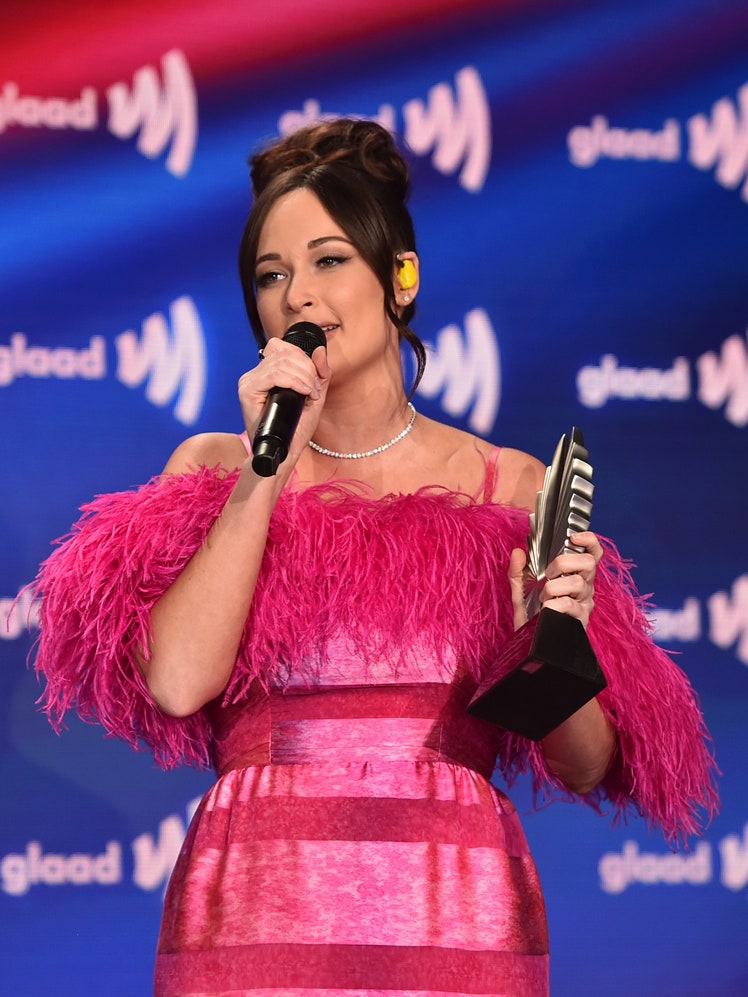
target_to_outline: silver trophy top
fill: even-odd
[[[547,467],[542,490],[537,493],[535,512],[530,515],[530,532],[528,536],[528,555],[525,597],[528,616],[534,615],[540,608],[539,595],[545,581],[546,568],[553,559],[563,552],[583,550],[572,545],[569,538],[572,533],[586,531],[590,526],[594,486],[591,481],[593,472],[581,430],[574,426],[570,434],[564,434],[557,445],[551,465]]]

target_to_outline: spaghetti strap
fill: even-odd
[[[246,429],[243,433],[239,434],[239,438],[247,451],[248,455],[252,456],[252,447],[249,441]]]
[[[500,452],[502,448],[498,446],[493,448],[488,458],[486,465],[486,473],[483,492],[483,502],[487,503],[492,500],[497,481],[497,463]]]

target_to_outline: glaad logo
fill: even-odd
[[[641,128],[631,130],[618,127],[611,127],[606,117],[597,115],[592,118],[591,126],[578,126],[571,129],[566,138],[571,162],[582,169],[594,166],[600,158],[675,161],[681,159],[681,135],[679,122],[668,118],[660,132]]]
[[[164,84],[162,89],[155,68],[147,66],[137,70],[133,77],[132,90],[123,82],[116,83],[106,89],[109,106],[108,129],[119,138],[129,138],[139,130],[136,147],[144,156],[156,158],[171,144],[165,166],[174,175],[180,177],[187,173],[191,165],[197,138],[197,96],[187,59],[180,50],[172,50],[161,57]]]
[[[118,380],[129,387],[136,387],[147,380],[146,397],[155,406],[164,407],[176,398],[173,416],[180,422],[191,426],[200,416],[205,393],[207,361],[203,332],[198,312],[191,298],[183,296],[171,303],[169,315],[171,326],[163,314],[156,313],[143,320],[141,339],[131,329],[115,337]],[[81,349],[65,347],[45,347],[29,345],[26,336],[21,332],[12,334],[9,345],[0,345],[0,387],[7,387],[20,377],[101,380],[107,376],[107,359],[106,342],[103,336],[92,336],[88,346]]]
[[[709,351],[696,360],[696,366],[699,377],[698,398],[703,404],[713,409],[717,409],[724,405],[726,419],[734,425],[741,427],[748,424],[748,354],[745,338],[735,334],[723,342],[720,355]]]
[[[14,640],[31,630],[39,626],[39,603],[35,601],[35,594],[31,587],[23,586],[15,598],[0,598],[0,640]]]
[[[91,87],[83,88],[79,99],[68,99],[53,97],[45,98],[20,94],[18,85],[14,82],[9,81],[4,84],[0,97],[0,134],[10,126],[15,125],[25,128],[36,128],[43,127],[54,129],[94,130],[98,123],[96,90]]]
[[[69,855],[54,853],[45,853],[39,840],[29,842],[24,853],[8,853],[0,861],[0,888],[10,896],[23,896],[34,886],[116,886],[124,883],[123,843],[110,840],[101,854],[77,853]],[[200,802],[198,797],[188,803],[186,809],[186,822],[177,814],[170,815],[160,822],[158,838],[150,834],[141,834],[132,843],[133,865],[133,884],[145,891],[152,891],[160,887],[165,888],[187,832],[187,827]]]
[[[25,895],[32,886],[42,885],[51,886],[63,886],[116,885],[122,881],[122,852],[120,844],[115,841],[108,842],[105,851],[99,855],[80,853],[70,854],[44,853],[40,841],[30,841],[24,853],[7,853],[0,862],[0,885],[5,893],[15,897]]]
[[[748,885],[748,822],[743,827],[742,843],[737,834],[730,834],[720,841],[719,847],[722,865],[721,878],[722,884],[731,890],[736,892]]]
[[[664,369],[649,367],[640,368],[620,365],[617,356],[607,354],[602,357],[599,365],[588,365],[578,371],[576,381],[579,403],[589,408],[600,408],[612,399],[633,400],[687,401],[692,397],[692,374],[690,361],[684,357],[677,357],[670,368]],[[748,346],[745,338],[736,334],[724,341],[719,354],[709,350],[694,361],[696,376],[696,398],[705,406],[715,410],[724,406],[725,419],[738,428],[748,424]]]
[[[483,186],[490,162],[491,152],[491,124],[487,98],[478,72],[472,67],[466,67],[455,75],[456,102],[448,83],[438,83],[429,90],[427,105],[417,99],[410,100],[403,107],[405,140],[414,153],[424,155],[433,149],[432,164],[443,175],[452,175],[463,163],[459,178],[461,184],[467,191],[478,192]]]
[[[708,170],[716,166],[715,179],[723,187],[734,189],[742,183],[741,198],[748,203],[748,83],[738,90],[737,103],[725,96],[713,104],[710,118],[703,114],[695,114],[685,123],[688,139],[688,161],[698,169]],[[570,161],[578,167],[587,168],[596,164],[601,158],[651,160],[675,162],[682,158],[681,124],[676,119],[667,119],[661,131],[612,127],[603,115],[595,115],[590,126],[577,126],[568,131],[567,140]]]
[[[121,139],[127,139],[138,133],[136,147],[145,157],[156,158],[170,147],[164,166],[175,176],[182,177],[190,170],[197,139],[198,119],[196,90],[187,59],[181,51],[175,49],[166,53],[161,60],[163,87],[155,67],[145,66],[134,72],[132,87],[123,82],[114,83],[106,89],[109,112],[107,126],[111,133]],[[21,95],[17,83],[10,81],[5,83],[0,94],[0,134],[12,125],[28,128],[94,130],[99,125],[96,89],[84,86],[78,99]]]
[[[632,883],[651,885],[659,883],[702,885],[711,882],[713,876],[711,844],[701,841],[692,854],[667,853],[663,854],[640,852],[638,843],[626,840],[621,853],[607,853],[599,860],[598,869],[601,887],[606,893],[620,894]]]
[[[743,664],[748,665],[748,574],[743,574],[734,581],[730,592],[718,591],[707,598],[704,607],[698,598],[691,596],[687,598],[680,609],[656,608],[652,615],[655,639],[661,644],[674,640],[686,643],[699,641],[705,633],[713,644],[723,650],[735,646],[735,656]]]
[[[402,111],[404,121],[403,138],[415,155],[433,154],[431,160],[435,169],[445,175],[459,174],[459,185],[471,192],[479,192],[484,185],[490,163],[492,147],[491,122],[488,101],[480,75],[474,67],[466,66],[456,74],[454,89],[446,82],[437,83],[429,89],[427,102],[413,98],[404,104]],[[279,132],[287,134],[316,121],[338,117],[333,113],[322,114],[319,102],[311,99],[304,102],[302,111],[287,111],[279,119]],[[395,131],[397,115],[393,105],[382,105],[374,119],[390,131]]]
[[[134,862],[133,883],[146,892],[165,887],[178,856],[190,822],[200,802],[199,796],[188,803],[186,822],[177,814],[168,815],[159,825],[158,839],[153,835],[145,833],[138,836],[132,843],[132,849]]]
[[[719,647],[725,649],[736,644],[736,655],[741,662],[748,665],[748,575],[742,575],[733,584],[731,594],[720,591],[711,596],[707,603],[709,615],[709,637]]]
[[[736,188],[742,181],[746,180],[741,190],[742,199],[748,202],[748,107],[748,83],[738,90],[738,109],[728,97],[720,99],[713,105],[711,121],[704,115],[698,114],[689,119],[687,125],[689,137],[689,161],[699,169],[707,170],[716,165],[715,178],[720,185],[730,189]]]
[[[713,859],[713,847],[709,841],[700,841],[693,851],[688,854],[641,852],[637,843],[633,841],[626,841],[620,853],[613,852],[602,855],[598,865],[601,889],[610,894],[620,894],[635,883],[647,886],[685,884],[697,886],[709,884],[714,880]],[[743,827],[742,841],[738,834],[728,834],[717,844],[721,863],[719,882],[726,888],[736,892],[748,886],[748,822]]]
[[[417,393],[431,399],[443,393],[441,404],[445,412],[454,417],[463,417],[468,413],[468,426],[481,435],[488,435],[495,424],[500,402],[501,372],[498,342],[488,315],[483,309],[475,308],[464,317],[464,336],[457,325],[446,326],[437,335],[435,345],[425,343],[430,356]]]
[[[158,312],[143,321],[142,336],[139,340],[134,330],[124,332],[115,338],[118,357],[117,378],[128,387],[136,387],[147,379],[146,398],[156,406],[164,407],[177,395],[174,417],[188,426],[196,421],[202,408],[206,381],[206,359],[204,338],[198,313],[191,299],[185,295],[172,303],[170,310],[171,332],[164,316]]]
[[[0,387],[7,387],[20,377],[69,379],[80,378],[88,380],[101,379],[106,375],[106,344],[103,336],[91,336],[88,347],[82,348],[29,346],[26,335],[18,331],[12,335],[8,346],[0,345]]]

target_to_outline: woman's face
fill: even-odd
[[[267,337],[282,337],[296,321],[310,321],[320,326],[326,333],[331,365],[337,380],[345,371],[376,362],[389,349],[399,350],[397,331],[385,314],[383,289],[374,273],[353,244],[311,191],[302,188],[283,195],[271,208],[261,231],[255,268],[258,313]]]

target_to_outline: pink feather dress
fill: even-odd
[[[147,744],[164,767],[185,763],[215,767],[217,778],[194,817],[167,891],[154,979],[156,997],[230,994],[269,997],[480,995],[542,997],[549,992],[548,942],[542,891],[514,806],[490,779],[532,770],[537,789],[568,796],[544,765],[539,746],[466,714],[467,701],[512,629],[507,567],[510,550],[526,543],[527,514],[490,501],[495,462],[490,461],[485,493],[475,498],[437,488],[374,500],[349,483],[284,492],[273,513],[263,565],[232,678],[222,696],[188,719],[169,718],[152,703],[133,659],[133,647],[146,645],[150,609],[199,547],[229,495],[238,474],[212,469],[153,481],[135,491],[97,497],[39,571],[42,623],[35,667],[46,677],[45,706],[55,727],[69,708],[137,746]],[[688,837],[715,808],[714,767],[702,718],[686,676],[653,642],[626,564],[607,542],[588,633],[609,682],[599,701],[619,733],[619,752],[603,784],[584,800],[619,815],[631,807],[673,840]]]

